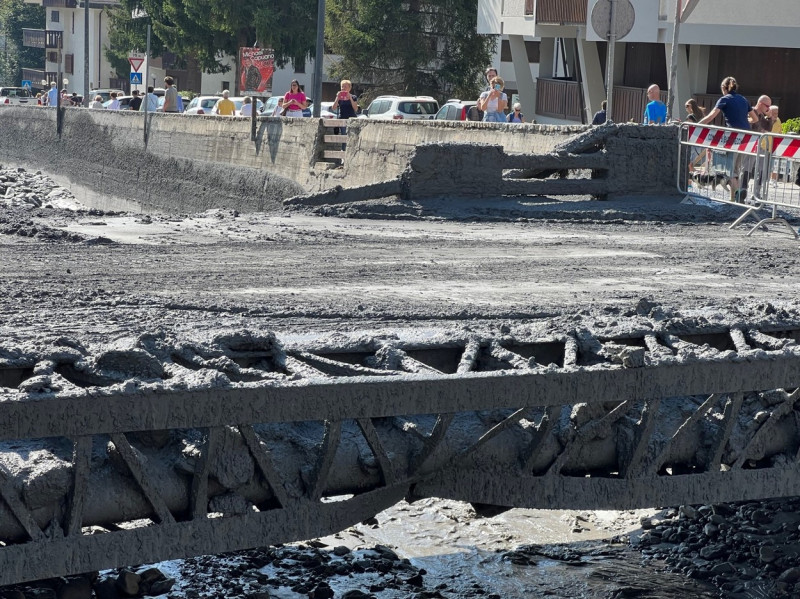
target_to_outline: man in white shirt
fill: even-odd
[[[146,111],[151,113],[157,111],[158,107],[158,97],[153,93],[155,89],[151,86],[148,86],[146,95],[140,106],[139,111],[143,112]]]

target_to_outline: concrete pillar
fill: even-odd
[[[585,109],[586,123],[591,123],[594,113],[600,110],[601,102],[606,98],[603,74],[601,68],[597,42],[586,41],[584,32],[580,32],[577,41],[577,46],[583,95],[586,104]]]
[[[520,35],[509,35],[509,41],[512,58],[512,62],[517,84],[523,115],[529,115],[526,120],[530,122],[536,110],[536,89],[531,70],[531,66],[528,60],[524,37]]]
[[[555,38],[542,38],[540,42],[540,57],[539,76],[542,78],[553,78],[553,69],[555,54]]]
[[[568,38],[562,38],[562,42],[564,45],[564,54],[566,62],[566,74],[574,79],[576,78],[577,58],[577,54],[575,40]]]
[[[710,47],[706,45],[691,45],[689,48],[689,75],[690,89],[691,93],[702,93],[704,94],[708,92],[708,76],[710,52]]]
[[[684,102],[691,97],[692,91],[690,83],[688,60],[686,54],[686,45],[679,45],[677,68],[676,86],[671,113],[673,118],[683,119],[685,111],[683,108]],[[671,48],[672,44],[665,44],[665,49],[668,68],[671,61]],[[669,72],[667,72],[667,78],[669,78]]]

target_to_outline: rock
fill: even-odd
[[[349,590],[342,595],[342,599],[374,599],[374,596],[370,595],[359,590]]]
[[[133,597],[138,595],[140,588],[139,584],[141,579],[140,576],[133,572],[128,570],[122,570],[119,574],[116,583],[117,588],[123,596]]]
[[[696,520],[699,515],[698,510],[691,506],[683,505],[685,506],[680,506],[679,511],[679,516],[691,520]]]
[[[792,567],[788,569],[783,571],[778,577],[778,581],[794,584],[800,582],[800,567]]]
[[[760,561],[766,563],[770,563],[774,561],[777,557],[775,550],[771,547],[767,546],[763,546],[759,548],[759,553],[758,553]]]
[[[333,554],[340,557],[350,554],[351,552],[350,548],[340,545],[341,546],[336,546],[332,551]]]

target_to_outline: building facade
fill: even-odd
[[[618,37],[612,52],[608,52],[608,17],[611,0],[479,0],[478,32],[508,35],[518,85],[524,108],[544,122],[589,122],[606,96],[605,80],[610,71],[613,80],[612,117],[615,121],[641,121],[648,86],[653,83],[660,85],[665,98],[669,80],[676,9],[680,10],[676,80],[672,114],[682,119],[684,101],[693,96],[704,106],[711,107],[720,95],[719,84],[728,75],[736,76],[743,94],[752,99],[766,93],[780,106],[782,120],[800,115],[800,91],[789,67],[800,59],[800,9],[796,0],[775,0],[765,3],[742,0],[614,0],[624,17],[633,16],[627,34]],[[540,59],[538,77],[528,76],[522,42],[527,36],[540,39]],[[612,69],[605,68],[609,55],[613,57]]]

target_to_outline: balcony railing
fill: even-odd
[[[585,25],[587,21],[587,8],[588,0],[535,0],[535,23],[542,25]],[[526,14],[530,14],[528,11],[528,6],[530,2],[526,2]]]
[[[77,0],[42,0],[42,6],[46,8],[77,8],[78,4]]]
[[[45,49],[46,45],[46,33],[44,30],[23,28],[23,46],[28,47]]]
[[[581,122],[581,92],[579,83],[575,81],[537,78],[537,97],[536,112],[543,116]]]
[[[63,31],[48,31],[37,29],[23,29],[23,46],[28,47],[47,49],[58,49],[63,47]]]
[[[27,80],[32,82],[35,88],[41,86],[41,81],[47,78],[44,70],[40,69],[22,68],[22,80]]]

